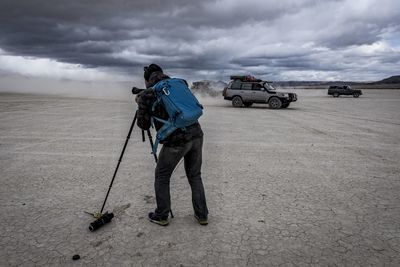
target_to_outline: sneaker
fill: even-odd
[[[157,215],[153,212],[150,212],[148,215],[148,217],[149,221],[157,224],[163,226],[167,226],[169,224],[168,217],[164,218],[162,218]]]
[[[201,226],[202,225],[207,225],[208,223],[208,219],[206,218],[201,218],[195,214],[194,216]]]

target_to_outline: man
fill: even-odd
[[[177,129],[164,140],[160,142],[163,146],[159,154],[158,161],[155,172],[155,190],[157,206],[154,212],[149,212],[148,217],[151,222],[164,226],[169,224],[168,216],[171,211],[170,194],[170,178],[175,168],[182,158],[184,158],[184,165],[187,178],[191,187],[192,195],[192,201],[194,212],[194,216],[201,225],[208,225],[208,212],[201,174],[203,134],[200,124],[197,122],[183,129]],[[144,68],[144,74],[145,84],[147,89],[140,93],[136,98],[139,108],[138,110],[137,123],[141,129],[146,130],[151,127],[151,115],[163,119],[168,119],[168,114],[162,104],[157,104],[153,109],[153,105],[156,99],[152,87],[160,81],[169,78],[158,65],[152,64]],[[154,125],[157,131],[164,125],[160,122],[154,119]]]

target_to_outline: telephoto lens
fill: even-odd
[[[135,95],[140,93],[146,89],[136,88],[138,87],[133,87],[132,90],[132,94],[134,94]]]
[[[92,232],[98,229],[102,226],[110,222],[114,216],[114,215],[115,214],[106,212],[101,217],[94,221],[95,222],[90,223],[89,230]]]

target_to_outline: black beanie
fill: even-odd
[[[149,66],[145,67],[144,68],[144,79],[147,81],[149,81],[150,75],[154,72],[160,72],[162,73],[163,71],[161,67],[156,64],[150,64]]]

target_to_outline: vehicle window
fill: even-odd
[[[262,87],[261,84],[256,84],[258,83],[254,84],[253,85],[252,90],[261,90]]]
[[[252,88],[252,84],[250,83],[243,83],[241,89],[244,90],[251,90]]]
[[[236,90],[240,90],[241,88],[241,82],[239,81],[233,81],[231,85],[231,89]]]
[[[264,88],[271,91],[271,90],[274,91],[276,90],[272,85],[268,83],[264,83]]]

